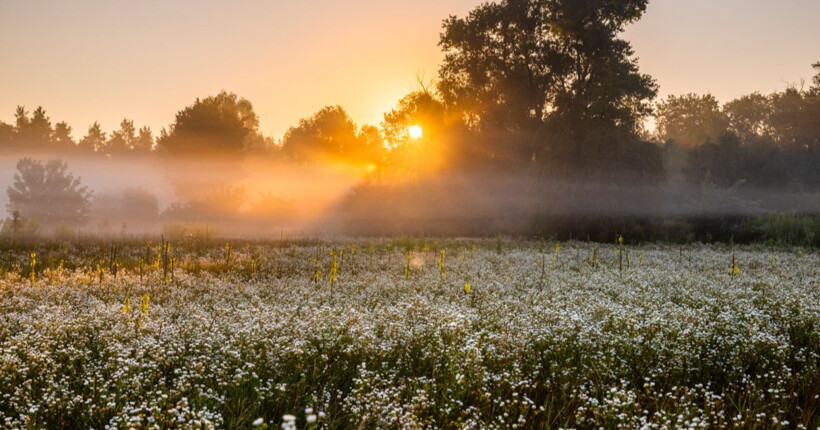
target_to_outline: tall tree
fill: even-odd
[[[439,90],[446,104],[459,112],[474,126],[513,129],[538,127],[545,119],[553,118],[573,124],[600,122],[636,130],[642,118],[651,112],[650,103],[656,92],[656,85],[651,77],[639,73],[631,45],[618,37],[626,25],[639,19],[646,8],[647,0],[504,0],[497,3],[486,3],[471,11],[465,19],[452,16],[445,21],[440,43],[446,57],[439,73]]]
[[[105,145],[104,152],[108,154],[125,154],[133,149],[137,140],[136,131],[133,120],[123,119],[120,124],[120,128],[112,133],[110,138]]]
[[[164,160],[168,165],[168,174],[178,196],[190,203],[212,195],[214,189],[230,186],[240,179],[243,172],[243,162],[249,146],[249,140],[258,134],[258,118],[251,103],[235,94],[223,91],[216,95],[197,100],[191,105],[178,112],[174,122],[167,130],[163,129],[157,143],[158,149],[166,155]],[[192,174],[194,170],[198,172],[204,170],[208,170],[208,175]]]
[[[70,151],[76,148],[76,144],[71,135],[72,129],[66,122],[60,122],[55,125],[52,137],[52,146],[59,151]]]
[[[17,171],[14,175],[14,183],[7,188],[9,213],[18,212],[24,216],[48,224],[71,223],[80,223],[86,220],[90,205],[89,199],[91,194],[86,187],[82,186],[80,178],[75,178],[68,170],[67,164],[60,160],[51,160],[44,165],[39,161],[28,158],[23,158],[17,164]]]
[[[742,96],[725,104],[723,110],[728,121],[729,129],[744,141],[760,138],[771,135],[771,130],[769,126],[770,120],[771,106],[770,99],[757,92],[751,94]]]
[[[91,126],[89,126],[87,134],[81,140],[78,145],[78,147],[81,151],[89,153],[103,150],[106,142],[105,132],[103,132],[99,123],[95,121]]]
[[[695,147],[716,139],[727,131],[729,125],[729,121],[721,109],[720,104],[712,94],[700,95],[690,93],[679,96],[671,95],[658,104],[656,113],[657,131],[659,138],[664,141],[673,141],[684,147],[690,148]]]
[[[193,104],[178,112],[175,119],[168,132],[159,139],[158,145],[171,156],[179,158],[194,157],[241,158],[246,148],[246,138],[258,131],[258,118],[254,111],[251,103],[235,94],[222,91],[218,95],[196,100]]]
[[[30,126],[30,122],[29,113],[24,106],[20,106],[18,105],[15,111],[15,124],[14,128],[15,136],[15,142],[16,146],[21,147],[29,140]]]
[[[370,164],[375,162],[378,156],[377,152],[384,147],[369,146],[378,142],[368,139],[374,137],[360,133],[357,126],[343,108],[339,106],[328,106],[321,109],[310,117],[300,120],[298,126],[290,128],[283,137],[281,149],[282,155],[292,160],[305,161],[315,161],[331,159],[356,164]]]
[[[494,151],[483,151],[495,158],[510,159],[519,163],[539,161],[547,175],[565,177],[572,176],[585,181],[604,174],[607,181],[616,178],[656,182],[663,178],[659,148],[645,145],[640,137],[643,121],[651,112],[658,86],[651,77],[640,72],[630,43],[620,38],[625,26],[638,20],[645,11],[648,0],[503,0],[480,5],[464,18],[452,16],[445,21],[440,43],[445,55],[439,74],[438,90],[448,109],[460,116],[476,131],[507,131],[513,134],[483,134],[489,138],[486,146],[496,146]]]
[[[46,110],[39,106],[33,112],[29,123],[28,138],[28,147],[39,150],[48,148],[51,142],[51,136],[53,131],[50,119],[46,114]]]
[[[149,126],[144,126],[140,128],[140,129],[134,145],[134,150],[139,153],[148,153],[153,149],[154,145],[154,138],[151,130]]]
[[[14,136],[14,127],[10,124],[0,121],[0,150],[7,150],[11,148],[13,144]]]

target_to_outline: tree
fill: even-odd
[[[656,85],[650,76],[639,74],[630,43],[618,38],[626,25],[639,19],[646,8],[647,0],[627,0],[614,2],[609,0],[504,0],[498,3],[486,3],[473,10],[466,18],[449,17],[445,22],[440,44],[446,57],[439,73],[439,90],[446,104],[466,118],[469,124],[483,128],[501,127],[505,129],[538,128],[544,120],[552,118],[578,127],[599,121],[633,130],[640,126],[640,119],[652,112],[650,103],[656,92]]]
[[[445,55],[439,74],[438,91],[449,111],[463,118],[472,129],[482,132],[480,139],[487,139],[484,152],[495,158],[522,163],[540,163],[543,173],[550,176],[573,177],[583,181],[632,177],[660,179],[661,159],[659,149],[646,146],[640,137],[643,121],[651,112],[657,86],[652,77],[640,73],[631,45],[619,37],[626,25],[639,20],[646,8],[647,0],[503,0],[496,3],[486,3],[473,10],[463,19],[452,16],[445,21],[440,43]],[[614,157],[618,162],[606,162]]]
[[[35,149],[46,149],[51,142],[51,136],[53,131],[50,119],[46,114],[46,112],[40,105],[33,113],[30,121],[28,125],[29,128],[27,132],[28,140],[28,147]]]
[[[55,125],[52,137],[52,144],[58,151],[68,151],[72,150],[77,146],[71,135],[72,129],[66,122],[60,122]]]
[[[669,95],[666,100],[658,103],[656,115],[658,137],[663,141],[673,141],[684,147],[690,148],[698,146],[710,140],[714,141],[726,132],[729,125],[729,121],[721,110],[720,104],[712,94],[700,95],[691,93],[679,96]]]
[[[15,146],[19,148],[24,146],[31,136],[29,135],[30,129],[30,122],[29,113],[24,106],[17,106],[14,114],[15,118],[14,134]]]
[[[813,85],[812,86],[812,90],[816,93],[820,93],[820,60],[812,65],[813,69],[815,69],[816,73],[812,80]]]
[[[88,129],[86,136],[82,138],[78,145],[79,149],[84,152],[94,152],[103,150],[106,142],[106,134],[102,130],[98,122],[95,121]]]
[[[127,153],[133,149],[137,141],[136,130],[133,120],[123,119],[120,124],[120,129],[111,133],[111,138],[105,143],[104,152],[109,155],[116,154],[123,154]]]
[[[8,149],[13,145],[14,135],[14,127],[10,124],[0,121],[0,150],[4,150]]]
[[[395,108],[384,114],[384,119],[381,124],[385,140],[392,148],[400,147],[410,142],[409,127],[418,126],[422,128],[426,140],[433,140],[439,132],[444,131],[446,120],[446,110],[444,104],[437,98],[435,94],[425,88],[411,92],[400,100]]]
[[[80,223],[85,221],[89,210],[91,193],[86,187],[82,186],[80,178],[75,178],[68,170],[67,164],[60,160],[51,160],[44,165],[39,161],[28,158],[23,158],[18,162],[13,184],[7,188],[9,213],[19,212],[22,216],[33,219],[39,222],[53,225],[61,223]]]
[[[769,124],[771,109],[770,99],[757,92],[740,97],[725,104],[723,110],[728,121],[728,128],[743,141],[747,141],[753,139],[758,139],[771,134],[771,130]]]
[[[784,187],[790,180],[788,163],[785,162],[781,148],[771,142],[757,141],[743,143],[738,136],[731,133],[726,133],[691,150],[688,155],[684,173],[690,185],[697,186],[704,182],[709,182],[720,188],[729,188],[740,182],[759,188],[776,187]]]
[[[206,157],[240,159],[246,150],[246,138],[256,133],[258,128],[258,118],[254,111],[251,103],[235,94],[222,91],[218,95],[196,100],[193,104],[178,112],[174,123],[169,127],[169,131],[160,138],[158,144],[167,153],[175,158],[196,157]]]
[[[151,129],[147,126],[143,126],[139,131],[138,137],[137,137],[133,148],[136,152],[141,153],[148,153],[153,149],[154,145],[154,138]]]
[[[244,157],[248,150],[251,141],[258,133],[258,119],[250,102],[234,94],[223,91],[217,95],[197,100],[191,105],[178,112],[174,122],[168,130],[162,129],[156,146],[165,156],[166,170],[178,196],[190,203],[200,200],[212,194],[214,189],[230,186],[242,177]],[[199,173],[203,171],[208,171],[207,176]]]
[[[330,159],[355,164],[371,164],[377,161],[378,153],[380,149],[372,134],[365,134],[359,131],[357,126],[343,108],[339,106],[326,106],[308,118],[300,120],[298,126],[290,128],[283,137],[281,151],[284,156],[292,160],[305,161],[314,161]]]

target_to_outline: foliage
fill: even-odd
[[[62,223],[81,223],[85,221],[89,212],[91,192],[81,185],[80,178],[75,178],[68,170],[68,165],[60,160],[51,160],[44,165],[39,161],[28,158],[24,158],[18,162],[13,184],[6,189],[9,200],[8,209],[10,213],[18,212],[24,217],[31,218],[42,223],[52,225]]]
[[[377,163],[383,155],[385,149],[378,134],[374,129],[365,127],[360,131],[348,114],[339,106],[327,106],[315,113],[312,117],[300,120],[298,127],[291,127],[285,134],[282,141],[281,150],[282,155],[288,159],[301,162],[330,161],[338,161],[355,164],[367,165]]]
[[[254,135],[258,128],[258,118],[251,103],[235,94],[223,91],[216,95],[197,100],[191,105],[178,112],[174,122],[158,141],[158,145],[163,151],[176,158],[197,157],[225,157],[235,159],[242,156],[246,148],[246,139]]]
[[[657,135],[664,142],[673,141],[687,148],[693,148],[715,139],[726,133],[730,122],[721,110],[720,104],[712,94],[700,95],[691,93],[680,96],[671,95],[665,100],[658,103],[656,111]],[[740,125],[741,121],[736,113],[735,117],[735,124]],[[740,102],[736,102],[735,107],[736,111],[740,110]]]

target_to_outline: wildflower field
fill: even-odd
[[[228,243],[192,241],[154,244],[136,241],[32,244],[5,247],[0,256],[0,428],[474,428],[819,428],[820,415],[820,255],[809,249],[718,245],[642,245],[488,239],[484,240],[353,239]]]

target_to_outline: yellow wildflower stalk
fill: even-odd
[[[32,284],[35,282],[36,278],[36,253],[32,252],[31,254],[30,252],[30,280]]]

